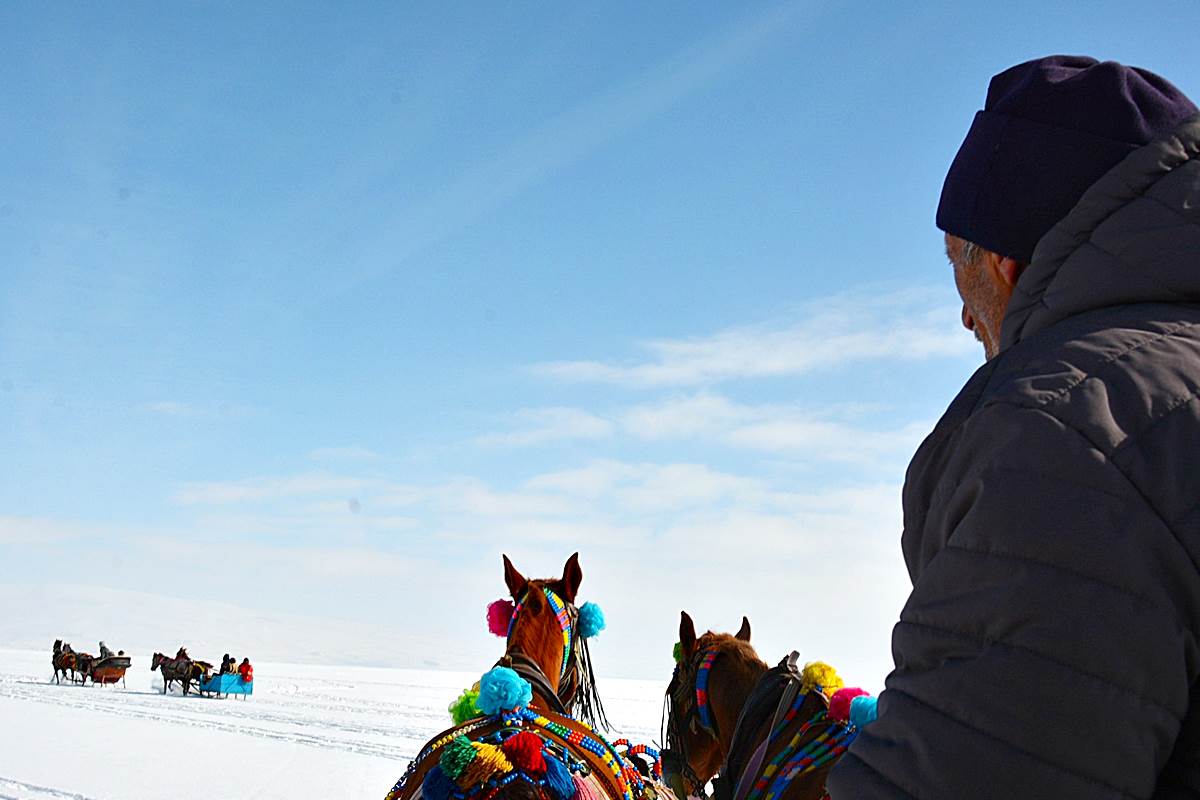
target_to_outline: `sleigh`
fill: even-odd
[[[203,694],[219,697],[227,697],[231,695],[237,695],[248,696],[253,694],[253,682],[246,682],[237,674],[224,673],[211,675],[199,685],[199,691]]]
[[[90,678],[94,684],[115,684],[119,682],[123,683],[126,670],[131,666],[131,657],[118,655],[94,660],[90,672]]]

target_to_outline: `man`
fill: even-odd
[[[109,658],[113,655],[111,650],[106,646],[105,642],[101,641],[100,640],[99,645],[100,658],[105,659]]]
[[[253,668],[248,659],[249,658],[244,658],[238,668],[238,672],[243,682],[250,683],[253,681]]]
[[[878,720],[864,728],[828,783],[834,798],[1200,798],[1200,399],[1200,113],[1180,91],[1158,75],[1109,62],[1058,56],[1021,64],[996,76],[945,181],[937,216],[963,303],[963,323],[982,341],[988,361],[969,381],[912,460],[905,484],[903,550],[914,587],[893,634],[894,669],[880,698]]]

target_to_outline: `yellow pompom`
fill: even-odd
[[[480,785],[494,775],[507,773],[513,770],[513,766],[499,746],[476,742],[471,745],[476,750],[475,757],[459,776],[456,782],[460,788],[467,789]]]
[[[844,683],[834,668],[825,662],[816,661],[806,664],[802,672],[802,691],[808,692],[815,688],[819,688],[825,696],[832,696],[835,692],[844,687]]]

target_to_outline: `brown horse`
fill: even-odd
[[[581,613],[575,602],[583,576],[577,553],[568,558],[560,578],[527,580],[504,555],[504,579],[513,602],[497,601],[489,611],[504,604],[492,631],[506,637],[506,649],[496,668],[484,676],[475,708],[475,717],[439,735],[425,746],[387,796],[387,800],[565,800],[592,798],[599,800],[670,800],[669,789],[646,774],[655,769],[633,754],[641,748],[614,749],[585,719],[607,726],[596,689],[586,638],[595,632],[594,614]],[[529,693],[516,700],[520,690],[503,700],[497,686],[511,691],[523,687]]]
[[[75,671],[78,677],[78,682],[82,685],[86,685],[87,680],[91,677],[92,668],[96,658],[91,654],[85,652],[75,653]]]
[[[61,683],[61,678],[66,676],[70,672],[70,681],[75,682],[76,655],[69,644],[64,643],[60,638],[54,641],[52,653],[52,666],[54,670],[54,679],[56,683]]]
[[[819,663],[797,670],[794,655],[773,669],[760,659],[750,642],[751,628],[745,616],[737,635],[710,632],[697,637],[692,619],[685,611],[681,615],[677,666],[668,690],[667,751],[662,754],[665,777],[677,795],[704,795],[704,787],[713,780],[715,800],[816,800],[825,797],[824,783],[830,769],[857,732],[847,723],[828,718],[829,695],[842,686],[831,668]]]
[[[167,658],[163,653],[155,652],[152,656],[151,671],[159,670],[163,678],[163,694],[166,694],[172,682],[180,682],[184,696],[188,695],[191,682],[196,679],[198,669],[203,672],[186,654],[181,648],[181,654],[174,658]]]

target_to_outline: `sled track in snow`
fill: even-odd
[[[96,799],[86,795],[48,787],[44,787],[14,780],[0,775],[0,800],[94,800]]]
[[[32,676],[0,676],[0,697],[52,705],[118,717],[210,729],[326,749],[387,758],[405,764],[430,737],[448,726],[444,715],[435,715],[424,709],[402,703],[368,702],[303,691],[263,694],[263,700],[212,699],[190,695],[186,697],[143,690],[47,683]]]

